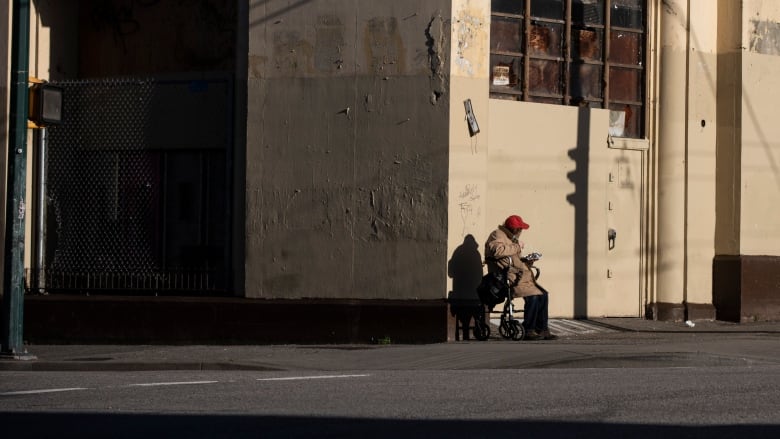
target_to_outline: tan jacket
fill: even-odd
[[[536,285],[533,273],[529,266],[521,260],[522,246],[512,241],[512,233],[501,224],[497,229],[490,234],[485,244],[485,260],[487,264],[489,273],[509,267],[508,278],[514,297],[522,297],[534,295],[540,295],[543,293]]]

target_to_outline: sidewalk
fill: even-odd
[[[230,345],[222,346],[186,345],[167,346],[147,345],[28,345],[28,352],[35,360],[0,360],[0,371],[126,371],[201,370],[307,371],[422,369],[524,368],[566,364],[623,364],[617,367],[639,367],[638,361],[681,361],[685,364],[743,364],[780,363],[780,350],[776,349],[780,336],[780,322],[743,323],[713,322],[696,322],[694,328],[682,323],[652,321],[635,318],[606,318],[581,321],[591,326],[604,328],[604,331],[563,335],[556,341],[517,342],[495,338],[482,342],[472,340],[422,345]],[[739,337],[738,341],[726,342]]]

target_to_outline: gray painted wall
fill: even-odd
[[[247,122],[246,297],[272,298],[443,299],[446,291],[448,143],[449,109],[447,91],[450,1],[387,0],[268,0],[249,5],[248,109]]]

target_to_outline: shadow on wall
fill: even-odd
[[[575,318],[586,318],[588,314],[587,303],[588,291],[587,287],[588,261],[588,193],[589,165],[590,109],[581,104],[578,113],[577,138],[577,145],[568,151],[569,157],[575,162],[575,170],[566,175],[574,185],[575,191],[567,196],[567,201],[575,208],[574,229],[574,305],[573,314]]]
[[[482,257],[479,251],[479,245],[473,236],[470,234],[465,236],[463,243],[456,248],[448,264],[448,275],[452,280],[452,289],[448,295],[448,301],[450,305],[450,311],[457,320],[459,328],[469,328],[471,320],[482,310],[476,290],[483,276]],[[468,338],[468,330],[464,330],[464,338]]]

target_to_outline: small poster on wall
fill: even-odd
[[[509,85],[509,77],[510,69],[508,65],[497,65],[493,67],[493,85],[502,86]]]

